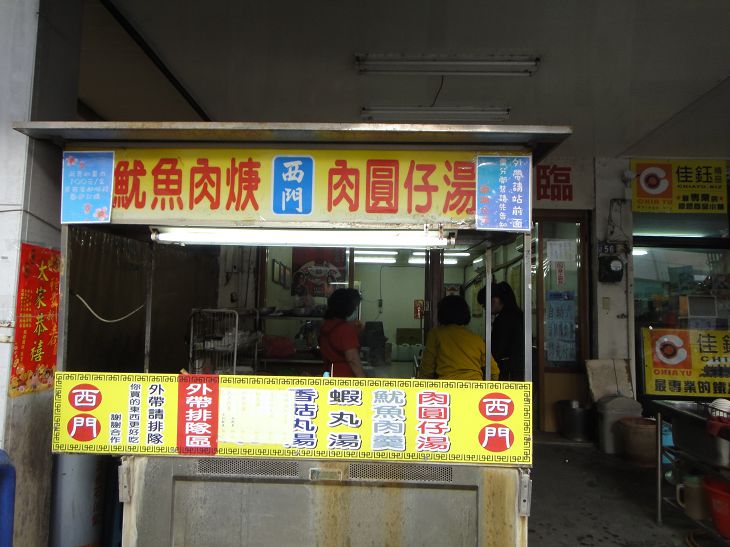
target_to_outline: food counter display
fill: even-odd
[[[55,386],[53,452],[124,455],[120,476],[121,498],[124,502],[124,545],[342,544],[347,539],[351,545],[397,544],[526,545],[532,451],[531,383],[180,375],[57,373]]]

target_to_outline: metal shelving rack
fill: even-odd
[[[662,430],[663,420],[661,411],[656,413],[657,428],[656,495],[656,523],[662,525],[663,503],[683,513],[684,509],[671,497],[663,495],[664,472],[662,466],[662,461],[664,454],[674,459],[687,462],[704,473],[710,475],[719,476],[726,480],[730,480],[730,470],[711,465],[680,449],[663,445]],[[700,527],[712,535],[718,541],[726,545],[730,545],[730,539],[725,538],[718,533],[711,521],[697,520],[687,516]]]
[[[243,315],[251,317],[254,321],[254,327],[258,326],[258,317],[255,311],[240,311],[233,309],[193,309],[190,319],[189,371],[194,374],[237,374],[238,360],[238,352],[244,349],[252,350],[253,369],[256,370],[258,358],[258,337],[254,335],[253,340],[241,338],[239,328]]]

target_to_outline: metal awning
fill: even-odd
[[[458,146],[476,149],[500,147],[531,149],[536,163],[572,134],[572,128],[568,126],[518,125],[377,124],[316,123],[312,124],[292,123],[186,122],[37,122],[14,122],[14,129],[32,138],[52,141],[58,144],[106,142],[127,143],[138,142],[161,143],[234,143],[264,145],[305,144],[320,146],[342,145],[375,146]]]

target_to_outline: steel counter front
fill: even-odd
[[[124,515],[124,545],[147,546],[183,545],[187,547],[259,545],[340,547],[344,545],[356,546],[526,546],[530,479],[526,471],[516,468],[475,465],[423,464],[329,460],[246,459],[230,458],[160,458],[135,456],[125,459],[121,469],[122,491],[126,493]]]
[[[524,545],[526,535],[531,457],[531,384],[519,383],[288,377],[258,377],[126,374],[57,373],[55,388],[53,446],[55,452],[110,454],[124,456],[120,486],[125,507],[125,545],[372,545]]]

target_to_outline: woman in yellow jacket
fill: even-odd
[[[466,328],[471,318],[470,308],[462,296],[450,295],[442,299],[438,304],[437,315],[439,326],[429,331],[426,341],[418,376],[425,379],[472,380],[484,380],[484,367],[486,360],[486,347],[483,339]],[[498,375],[498,368],[491,358],[491,377],[495,379]]]

